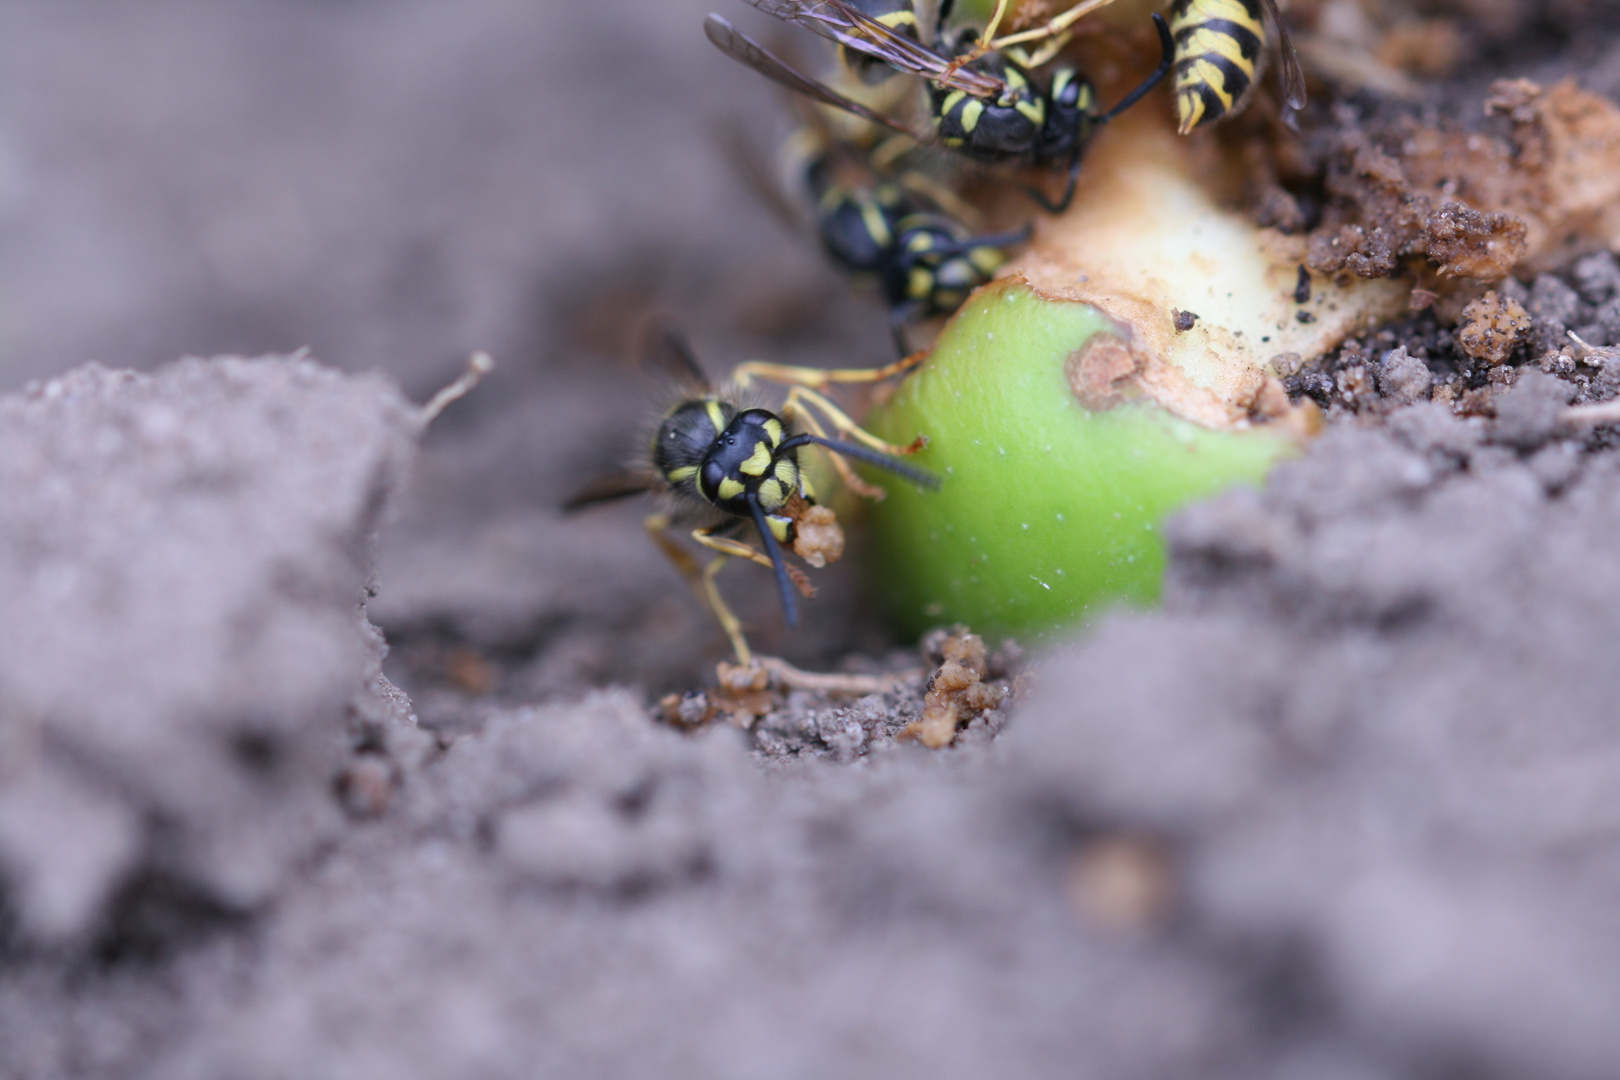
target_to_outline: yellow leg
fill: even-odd
[[[856,495],[878,501],[887,496],[884,489],[866,483],[855,473],[852,467],[841,455],[834,453],[827,456],[842,482]],[[793,411],[792,391],[784,407],[784,418],[791,420],[795,418],[812,434],[822,438],[828,437],[820,422],[811,410],[803,408]]]
[[[790,389],[784,404],[784,410],[797,410],[802,416],[810,406],[818,411],[838,434],[880,453],[896,456],[903,456],[918,452],[924,444],[920,441],[907,446],[898,446],[885,442],[861,428],[845,413],[823,395],[805,386],[795,386]]]
[[[789,386],[789,391],[783,405],[783,417],[801,423],[809,433],[827,439],[827,426],[838,435],[881,453],[898,456],[915,453],[926,444],[921,438],[909,446],[897,446],[884,442],[863,429],[840,408],[820,392],[836,384],[874,383],[905,374],[923,361],[925,354],[921,352],[881,367],[849,369],[828,369],[783,365],[754,361],[738,365],[730,376],[734,385],[745,388],[758,380]],[[884,498],[884,490],[862,481],[841,455],[833,453],[829,457],[842,482],[858,495],[876,500]]]
[[[1009,5],[1010,0],[997,0],[991,19],[971,50],[953,59],[940,78],[949,79],[960,68],[976,60],[991,48],[991,43]]]
[[[749,361],[738,365],[732,372],[732,381],[739,386],[748,386],[757,380],[771,382],[783,385],[825,390],[834,384],[854,384],[878,382],[901,375],[920,365],[924,358],[924,353],[918,353],[890,364],[875,368],[829,369],[774,364],[760,361]]]
[[[774,565],[768,557],[747,543],[723,537],[716,537],[710,534],[707,529],[695,529],[691,535],[699,544],[726,556],[746,559],[774,571]]]
[[[970,229],[977,231],[983,226],[983,215],[972,205],[946,186],[916,169],[900,173],[899,182],[903,188],[933,203],[951,217]]]
[[[993,50],[1001,50],[1010,46],[1057,36],[1065,31],[1085,15],[1109,5],[1114,0],[1082,0],[1078,4],[1040,26],[990,41],[989,48]]]
[[[1047,40],[1045,44],[1033,52],[1024,54],[1019,61],[1027,70],[1034,70],[1040,68],[1057,56],[1069,43],[1072,39],[1072,34],[1068,32],[1062,32]]]
[[[653,514],[644,519],[644,526],[649,536],[676,569],[694,588],[698,588],[698,582],[702,569],[689,553],[666,534],[671,525],[670,519],[665,514]]]
[[[702,567],[697,561],[667,534],[672,523],[666,515],[654,514],[645,519],[644,525],[650,537],[677,570],[715,615],[727,636],[740,663],[746,667],[752,664],[752,655],[742,631],[742,625],[720,594],[714,578],[729,556],[738,553],[721,546],[734,544],[745,551],[744,556],[759,555],[744,545],[699,535],[704,530],[696,530],[693,535],[705,546],[722,553]],[[758,556],[768,567],[770,560]]]
[[[731,643],[739,664],[745,668],[753,666],[752,654],[742,630],[742,625],[721,596],[714,578],[727,559],[726,555],[717,555],[703,571],[702,580],[705,597]]]

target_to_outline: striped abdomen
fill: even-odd
[[[1183,134],[1234,111],[1253,84],[1266,40],[1261,0],[1175,0],[1171,8],[1170,25],[1176,48],[1174,74],[1179,130]]]

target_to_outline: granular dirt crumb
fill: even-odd
[[[1316,133],[1321,181],[1328,202],[1310,237],[1308,266],[1319,272],[1347,271],[1369,278],[1419,269],[1445,278],[1492,282],[1517,271],[1555,269],[1592,246],[1620,244],[1620,106],[1567,81],[1547,90],[1523,79],[1498,81],[1485,105],[1487,113],[1507,119],[1506,136],[1441,117],[1420,117],[1404,111],[1368,115],[1341,105],[1331,126]]]
[[[1292,399],[1309,399],[1332,412],[1382,416],[1399,407],[1426,398],[1448,405],[1460,415],[1495,416],[1497,396],[1530,370],[1553,376],[1568,385],[1572,404],[1586,405],[1609,400],[1620,390],[1620,354],[1609,343],[1620,341],[1620,265],[1609,251],[1587,255],[1561,271],[1538,273],[1526,284],[1511,276],[1465,305],[1466,295],[1449,294],[1401,319],[1344,342],[1336,353],[1304,363],[1294,357],[1276,357],[1272,362]]]
[[[1378,368],[1377,381],[1378,388],[1388,397],[1402,404],[1410,404],[1427,396],[1432,382],[1431,372],[1421,359],[1411,356],[1403,345],[1386,353]]]
[[[1492,365],[1503,363],[1531,325],[1530,315],[1519,303],[1491,291],[1465,307],[1457,335],[1458,345],[1472,359]]]
[[[844,548],[844,535],[832,510],[821,505],[811,505],[795,517],[795,535],[793,549],[796,554],[812,567],[820,568],[841,558]]]
[[[985,646],[981,637],[958,627],[940,645],[941,663],[928,682],[921,717],[907,726],[903,733],[904,737],[915,738],[931,749],[941,749],[955,740],[958,726],[973,719],[975,715],[998,707],[1006,695],[1005,689],[983,681],[988,671]]]
[[[1329,159],[1325,186],[1332,200],[1321,224],[1310,239],[1307,267],[1322,274],[1347,270],[1361,277],[1393,276],[1407,257],[1425,257],[1443,276],[1495,280],[1511,272],[1525,254],[1526,225],[1514,215],[1484,210],[1453,200],[1438,201],[1408,178],[1405,160],[1387,153],[1360,131],[1345,134],[1342,148]],[[1509,152],[1503,147],[1499,158],[1505,159]]]

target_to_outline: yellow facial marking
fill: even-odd
[[[706,412],[716,433],[720,433],[726,426],[724,415],[720,405],[717,401],[710,400],[705,402]]]
[[[764,442],[757,442],[751,455],[738,466],[739,470],[748,476],[763,476],[770,467],[772,458],[771,448]]]
[[[797,479],[798,471],[793,462],[785,459],[777,462],[773,472],[776,479],[790,490],[794,487]]]
[[[774,419],[767,419],[763,425],[772,448],[779,446],[783,439],[784,432],[781,423]]]
[[[728,477],[721,480],[717,490],[718,497],[722,500],[729,500],[742,494],[745,489],[743,483],[732,478]]]
[[[967,96],[965,92],[960,90],[954,90],[945,98],[939,109],[939,116],[949,115],[962,100]]]
[[[672,483],[679,484],[696,476],[699,470],[698,466],[683,466],[668,471],[664,476]]]
[[[1042,101],[1027,99],[1019,99],[1014,106],[1018,112],[1036,125],[1044,124],[1044,109]]]

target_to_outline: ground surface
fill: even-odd
[[[830,1076],[1601,1077],[1620,1059],[1620,731],[1612,643],[1620,629],[1620,456],[1605,431],[1560,420],[1566,404],[1608,400],[1620,386],[1620,271],[1606,255],[1513,286],[1534,325],[1505,365],[1472,362],[1431,315],[1357,342],[1288,381],[1329,410],[1329,432],[1259,492],[1236,492],[1178,517],[1165,610],[1110,616],[1033,666],[993,653],[987,674],[1016,694],[937,753],[896,735],[924,713],[924,676],[936,665],[865,619],[855,576],[824,575],[804,633],[782,647],[763,582],[733,586],[771,650],[856,673],[915,670],[891,690],[855,698],[800,691],[762,704],[746,732],[723,718],[689,734],[668,723],[725,713],[719,697],[659,698],[707,684],[724,641],[642,537],[635,507],[564,519],[556,502],[618,454],[645,407],[621,358],[633,317],[652,304],[679,312],[717,368],[751,353],[862,364],[885,358],[883,321],[749,201],[712,148],[714,124],[735,115],[768,129],[765,95],[701,40],[702,3],[480,3],[12,4],[0,10],[0,368],[0,664],[0,1077]],[[1475,4],[1465,23],[1494,75],[1588,73],[1591,89],[1617,92],[1611,22],[1554,5],[1524,25],[1511,5]],[[424,435],[415,408],[479,346],[503,364]],[[89,358],[144,371],[183,353],[279,356],[167,364],[148,376],[74,367]],[[1445,99],[1478,103],[1489,81],[1462,71]],[[1570,328],[1601,351],[1554,353]]]

